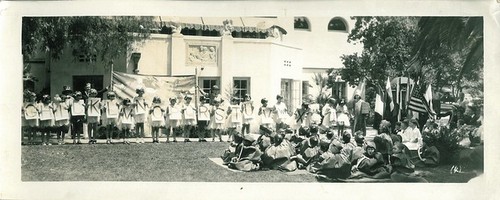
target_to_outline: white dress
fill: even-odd
[[[274,119],[277,124],[278,123],[286,122],[290,116],[288,114],[287,108],[285,103],[281,102],[281,103],[278,104],[278,102],[274,107],[275,112]]]
[[[224,126],[226,122],[226,110],[224,109],[220,106],[219,107],[213,106],[211,112],[212,114],[210,122],[210,128],[213,129],[220,129],[220,130],[224,129]]]
[[[40,113],[40,117],[39,126],[43,128],[46,127],[53,127],[54,125],[54,117],[53,108],[52,104],[47,104],[39,103],[38,105],[38,109]]]
[[[150,123],[152,127],[161,127],[165,126],[165,113],[166,112],[162,111],[162,108],[160,104],[152,104],[150,108],[150,112],[149,117]]]
[[[118,120],[120,109],[120,105],[116,99],[114,100],[105,100],[102,105],[104,112],[102,112],[102,117],[101,117],[103,125],[118,125]]]
[[[337,118],[337,111],[328,104],[327,104],[323,107],[322,112],[323,118],[322,125],[326,127],[332,127],[336,124]]]
[[[55,126],[58,127],[62,126],[69,125],[69,112],[68,108],[69,108],[68,104],[65,102],[60,102],[56,103],[53,103],[55,110]]]
[[[24,126],[31,127],[37,127],[39,124],[39,113],[37,109],[37,103],[33,102],[27,102],[25,103],[24,103],[22,111],[23,117],[22,125]]]
[[[183,109],[184,111],[182,117],[182,124],[184,125],[188,125],[192,126],[197,125],[196,118],[196,109],[193,103],[189,103],[191,104],[183,104],[182,110]]]
[[[182,115],[181,111],[182,109],[181,105],[177,104],[174,104],[173,106],[169,104],[169,105],[167,108],[166,115],[167,113],[166,125],[167,123],[168,127],[172,127],[175,128],[180,126],[182,121]]]
[[[346,105],[341,106],[339,105],[338,105],[336,110],[337,112],[337,124],[339,124],[339,122],[343,122],[345,127],[350,126],[350,120],[348,116],[348,110]]]
[[[148,107],[144,98],[145,97],[141,97],[138,96],[133,99],[134,104],[134,119],[135,123],[143,123],[146,121],[147,117],[146,118],[147,114]]]
[[[133,129],[134,127],[134,117],[133,113],[134,111],[134,107],[132,106],[125,106],[121,109],[120,122],[120,128],[121,126],[122,130],[127,129]]]

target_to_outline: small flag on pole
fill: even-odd
[[[429,113],[430,115],[434,115],[434,114],[429,106],[428,102],[425,97],[424,94],[425,90],[423,89],[422,84],[421,84],[416,83],[412,91],[408,106],[408,109],[411,110],[422,113]]]

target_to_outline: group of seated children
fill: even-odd
[[[379,152],[377,145],[372,141],[365,141],[362,131],[356,132],[353,138],[349,132],[344,132],[340,138],[331,128],[321,132],[315,125],[301,129],[304,134],[296,134],[293,130],[288,128],[275,131],[265,126],[260,126],[260,136],[256,139],[249,135],[235,134],[234,141],[221,157],[226,165],[230,168],[243,171],[272,170],[278,170],[288,172],[302,169],[315,174],[320,178],[331,180],[338,180],[365,177],[375,179],[390,179],[403,182],[425,182],[423,178],[412,175],[415,166],[409,157],[410,151],[402,142],[397,142],[392,145],[390,151],[383,153]]]

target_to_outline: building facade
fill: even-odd
[[[347,42],[349,32],[355,22],[346,16],[316,17],[295,16],[293,17],[231,17],[227,18],[215,17],[210,18],[200,17],[158,17],[159,31],[146,40],[135,44],[133,50],[126,53],[123,58],[115,61],[113,67],[106,67],[94,57],[81,56],[75,59],[69,48],[57,62],[48,60],[36,68],[45,68],[45,70],[31,70],[45,86],[35,85],[35,92],[48,87],[51,95],[61,93],[63,85],[68,85],[77,90],[82,89],[85,82],[92,82],[94,88],[99,90],[111,84],[111,70],[135,74],[177,76],[197,74],[199,87],[206,92],[214,85],[220,85],[222,97],[229,98],[231,93],[241,97],[249,93],[258,107],[262,98],[268,98],[270,106],[276,102],[275,96],[281,93],[291,112],[300,105],[305,95],[318,96],[321,89],[316,82],[315,75],[327,77],[326,70],[330,68],[342,68],[341,55],[361,51],[361,45],[356,46]],[[352,96],[353,90],[342,81],[341,77],[337,77],[338,83],[333,89],[322,88],[326,95],[332,95],[338,98],[346,98]]]

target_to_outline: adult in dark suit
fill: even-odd
[[[366,119],[368,115],[370,110],[370,104],[361,99],[361,97],[358,93],[354,97],[354,104],[352,109],[353,119],[354,122],[352,127],[353,129],[353,133],[357,131],[362,131],[364,136],[365,134],[366,136]]]

